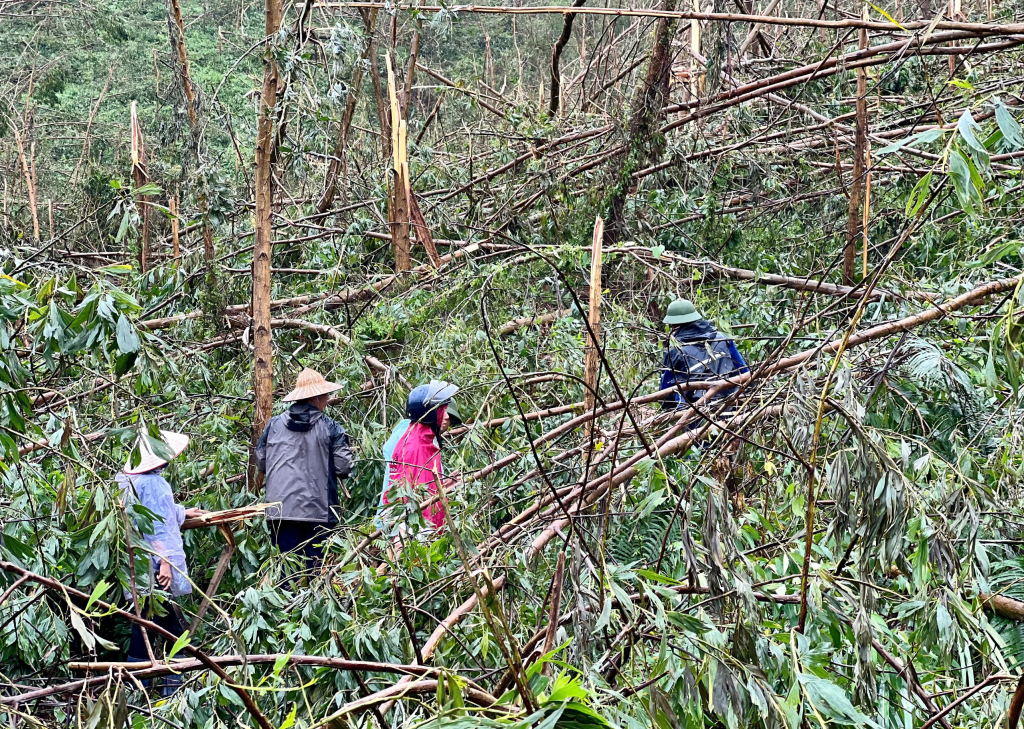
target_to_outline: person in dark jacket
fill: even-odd
[[[287,411],[270,419],[260,438],[255,453],[257,466],[266,476],[266,499],[273,504],[266,512],[274,542],[283,553],[294,552],[303,556],[308,570],[313,570],[322,558],[322,541],[331,526],[338,523],[340,515],[339,480],[348,477],[352,470],[353,460],[348,437],[343,427],[323,414],[331,393],[342,388],[308,367],[299,374],[295,389],[282,399],[293,403]]]
[[[690,301],[679,299],[670,304],[664,323],[670,327],[669,343],[664,352],[660,390],[695,382],[718,380],[749,372],[749,368],[732,340],[719,333],[711,323],[703,318]],[[670,394],[662,402],[662,409],[675,409],[683,407],[684,403],[694,404],[705,394],[706,390],[692,389]],[[733,392],[736,388],[727,387],[716,393],[713,399],[723,399]]]

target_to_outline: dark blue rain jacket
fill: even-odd
[[[749,368],[732,340],[719,333],[709,321],[699,320],[673,330],[670,344],[664,351],[662,376],[659,390],[686,383],[718,380],[749,372]],[[662,401],[662,409],[676,409],[682,405],[680,393],[676,391]],[[705,390],[689,390],[682,393],[685,402],[694,403],[704,395]],[[713,399],[718,400],[726,397],[736,390],[733,386],[717,392]]]

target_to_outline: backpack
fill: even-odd
[[[714,338],[680,342],[673,337],[671,343],[665,350],[661,389],[691,382],[719,380],[748,372],[748,367],[731,339],[718,332]],[[683,393],[686,402],[695,403],[705,394],[706,390],[690,390]],[[681,405],[679,392],[666,397],[662,408],[670,409]],[[721,389],[712,400],[723,399],[735,391],[735,387]]]

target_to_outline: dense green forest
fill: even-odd
[[[1024,424],[1019,416],[1024,384],[1024,7],[1011,0],[859,3],[795,0],[464,6],[364,2],[0,1],[0,722],[9,727],[387,727],[547,729],[1017,728],[1024,701]],[[275,547],[256,442],[307,366],[338,385],[325,413],[346,429],[356,466],[339,485],[341,514],[315,567]],[[190,445],[163,473],[179,505],[210,511],[181,525],[192,594],[152,599],[157,615],[179,607],[190,631],[163,641],[130,597],[153,562],[150,536],[164,519],[123,500],[123,469],[143,457],[140,442],[167,456],[160,429],[189,435]],[[416,385],[435,379],[455,384],[462,422],[440,438],[445,527],[424,532],[422,492],[398,507],[400,522],[375,520],[389,466],[382,451]],[[740,350],[750,370],[661,390],[668,305],[683,297]],[[144,625],[152,661],[126,663],[132,626]],[[665,408],[660,401],[685,390],[688,406]]]

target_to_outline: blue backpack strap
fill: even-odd
[[[734,340],[728,338],[727,343],[730,355],[737,366],[736,369],[742,374],[748,373],[750,371],[748,366],[735,344]]]

